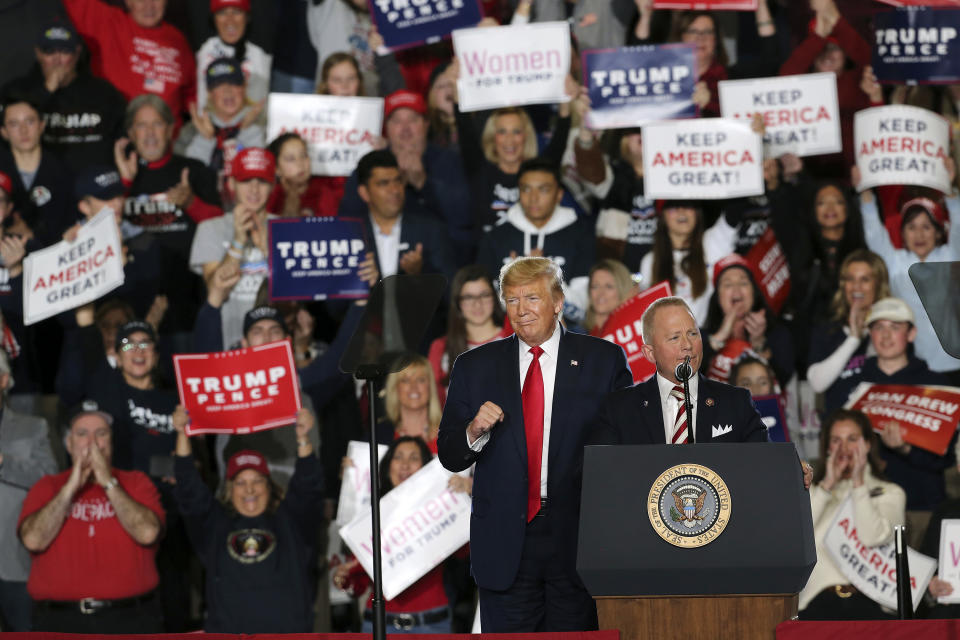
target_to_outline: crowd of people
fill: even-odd
[[[305,632],[370,628],[357,603],[321,611],[329,585],[360,598],[370,582],[355,558],[331,569],[323,556],[349,440],[365,440],[370,398],[337,365],[361,319],[364,301],[271,302],[269,220],[285,217],[346,217],[362,219],[367,246],[358,274],[370,286],[393,274],[442,274],[450,283],[416,359],[378,383],[377,440],[391,446],[379,469],[385,494],[437,456],[452,472],[477,466],[474,515],[485,511],[484,534],[387,604],[388,628],[397,632],[470,631],[479,587],[484,629],[525,630],[525,619],[511,619],[510,582],[533,561],[565,566],[576,546],[576,508],[509,480],[527,476],[526,465],[494,479],[510,461],[494,435],[527,412],[527,377],[512,413],[480,396],[498,380],[495,353],[518,341],[537,350],[520,354],[521,374],[542,370],[546,397],[562,396],[535,415],[546,427],[561,420],[596,432],[564,443],[562,464],[574,469],[584,443],[700,442],[696,414],[673,421],[669,375],[632,388],[622,352],[579,340],[610,334],[610,319],[624,302],[665,281],[674,297],[644,327],[645,356],[660,369],[677,353],[702,347],[694,386],[740,402],[746,397],[716,383],[745,387],[752,396],[778,396],[787,421],[786,436],[802,445],[820,439],[811,497],[820,560],[799,600],[802,619],[890,617],[891,613],[855,590],[819,544],[835,513],[849,495],[864,545],[892,540],[892,524],[906,523],[917,548],[952,508],[944,475],[957,464],[955,434],[944,456],[910,445],[896,425],[876,432],[862,413],[843,408],[860,383],[960,386],[960,361],[945,350],[908,272],[912,264],[960,260],[957,189],[953,158],[945,158],[953,192],[899,184],[857,191],[862,178],[854,165],[853,114],[874,105],[907,104],[931,109],[960,127],[960,86],[880,86],[871,68],[871,13],[854,0],[758,0],[755,12],[654,11],[653,0],[482,0],[483,26],[569,21],[573,47],[564,103],[461,112],[458,63],[448,40],[393,52],[385,47],[365,0],[52,0],[0,6],[0,32],[17,63],[0,67],[0,510],[0,629],[86,632]],[[836,73],[843,151],[823,156],[763,158],[763,195],[723,200],[654,200],[644,195],[643,129],[591,130],[579,51],[670,42],[692,45],[697,80],[692,96],[700,117],[719,117],[719,81],[814,72]],[[250,435],[189,437],[173,374],[172,355],[257,346],[288,339],[293,348],[304,405],[293,425]],[[24,257],[76,234],[105,208],[113,211],[121,237],[124,284],[100,299],[36,323],[24,323]],[[381,97],[383,135],[348,176],[312,175],[309,142],[293,131],[268,140],[266,102],[272,92]],[[746,255],[771,229],[790,266],[790,296],[774,311]],[[529,630],[596,626],[592,603],[575,593]],[[765,440],[764,426],[744,402],[734,440]],[[557,365],[558,349],[581,349],[598,357],[571,360],[585,375],[578,383]],[[640,430],[631,417],[642,394],[665,414]],[[551,492],[579,494],[578,478],[550,468]],[[934,578],[925,613],[952,615],[932,599],[951,586]],[[528,514],[526,534],[518,533],[503,498]],[[546,431],[529,465],[548,473]],[[450,488],[473,494],[473,478],[453,476]],[[668,324],[686,344],[679,352],[666,335]],[[545,257],[561,271],[521,261]]]

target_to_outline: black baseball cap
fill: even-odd
[[[140,332],[146,333],[153,342],[156,343],[156,336],[153,326],[146,322],[141,320],[131,320],[119,327],[117,331],[115,342],[115,349],[119,351],[123,344],[133,333]]]
[[[78,172],[75,182],[75,193],[78,198],[93,197],[102,200],[107,200],[126,194],[126,189],[122,182],[121,177],[116,169],[105,165],[93,165],[82,169]]]
[[[233,58],[219,58],[212,61],[208,66],[205,74],[208,91],[222,84],[226,84],[243,85],[245,81],[244,75],[239,62]]]
[[[271,320],[276,321],[283,329],[286,334],[286,327],[282,313],[277,308],[270,306],[265,305],[256,307],[245,314],[243,322],[243,334],[245,336],[254,324],[262,320]]]
[[[76,50],[80,45],[80,39],[77,33],[70,24],[56,23],[47,26],[41,33],[36,46],[41,50],[45,52],[53,52],[57,51],[72,52]]]

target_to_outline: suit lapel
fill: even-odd
[[[568,339],[566,330],[561,326],[561,334],[558,351],[555,376],[551,422],[551,429],[548,452],[548,469],[552,468],[561,450],[569,430],[564,427],[565,423],[564,418],[569,399],[566,390],[578,389],[578,376],[580,368],[580,363],[579,353],[572,341]],[[577,366],[571,363],[578,362]]]
[[[498,373],[498,379],[503,393],[504,403],[503,409],[505,416],[504,426],[508,427],[515,444],[516,450],[526,466],[526,447],[525,428],[523,418],[520,381],[519,374],[519,341],[515,334],[508,338],[500,341],[504,352],[499,358]]]
[[[664,424],[663,411],[656,374],[648,380],[637,386],[640,392],[637,396],[639,405],[637,413],[640,417],[641,426],[648,434],[649,442],[656,444],[666,444],[666,438]]]
[[[369,213],[365,213],[362,217],[364,230],[366,236],[365,238],[366,250],[374,254],[374,259],[378,270],[382,275],[382,268],[373,227]]]
[[[702,374],[698,374],[699,378],[698,383],[698,394],[696,412],[696,419],[695,442],[700,443],[707,443],[713,440],[711,429],[711,425],[714,424],[714,415],[716,404],[716,400],[713,396],[713,391],[709,382]]]

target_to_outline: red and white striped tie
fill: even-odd
[[[688,424],[682,386],[675,385],[669,395],[679,401],[679,409],[677,413],[674,428],[672,439],[672,444],[689,444],[689,439]]]

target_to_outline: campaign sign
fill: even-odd
[[[386,46],[394,50],[438,41],[456,29],[475,26],[483,18],[479,0],[407,0],[368,0],[371,18],[383,39]]]
[[[933,112],[923,108],[901,105],[891,105],[865,109],[855,113],[854,130],[856,164],[861,174],[860,191],[877,186],[906,184],[930,187],[945,193],[951,192],[950,180],[944,160],[949,156],[949,124],[944,118]]]
[[[121,243],[114,210],[105,208],[80,227],[74,242],[62,241],[44,249],[30,253],[23,260],[23,290],[24,324],[29,325],[96,300],[124,283]]]
[[[960,82],[960,9],[936,9],[928,7],[913,7],[908,9],[879,11],[874,14],[874,27],[875,41],[871,64],[879,82],[901,84],[946,84]]]
[[[267,108],[267,139],[271,140],[286,132],[296,132],[306,141],[311,161],[312,175],[346,176],[351,174],[362,156],[372,150],[382,131],[383,99],[379,98],[277,93],[270,93]]]
[[[755,11],[757,8],[757,0],[654,0],[653,7],[656,9],[680,9],[703,10],[724,10]]]
[[[731,337],[725,343],[720,351],[716,352],[710,361],[705,372],[705,376],[710,379],[726,383],[730,382],[730,375],[734,365],[738,361],[746,354],[754,354],[748,341]]]
[[[469,541],[471,501],[469,494],[451,491],[447,485],[452,474],[444,469],[438,459],[434,459],[382,498],[380,504],[382,566],[383,570],[383,594],[388,600],[393,599]],[[372,533],[371,514],[361,514],[340,530],[340,535],[359,561],[368,575],[373,576]]]
[[[587,115],[587,126],[592,129],[608,129],[634,127],[653,121],[696,117],[697,109],[691,98],[695,82],[693,46],[681,44],[629,47],[616,49],[592,50],[583,52],[583,65],[591,107]]]
[[[853,392],[844,407],[864,412],[876,431],[881,431],[888,425],[899,426],[905,442],[941,456],[945,455],[950,441],[960,420],[960,388],[942,386],[886,385],[861,382]]]
[[[859,538],[852,499],[849,495],[841,505],[824,539],[824,545],[835,564],[854,587],[875,602],[890,609],[897,609],[896,575],[896,548],[893,540],[879,546],[867,547]],[[907,547],[912,600],[914,611],[921,600],[929,582],[937,568],[936,560]]]
[[[644,194],[649,199],[720,199],[763,194],[764,190],[762,170],[763,153],[761,137],[744,123],[724,118],[702,118],[646,124],[643,129]]]
[[[359,263],[363,261],[365,252],[362,221],[348,218],[277,218],[269,221],[270,251],[270,300],[322,300],[332,298],[366,298],[370,288],[358,275]]]
[[[174,364],[180,401],[190,414],[190,422],[186,429],[188,435],[203,434],[245,434],[293,424],[301,405],[299,383],[289,339],[260,346],[215,353],[174,355]]]
[[[941,524],[938,575],[939,579],[950,583],[954,589],[950,595],[937,597],[937,602],[943,604],[955,604],[960,603],[960,519],[942,519]]]
[[[643,382],[655,373],[657,367],[646,359],[641,350],[642,344],[641,318],[643,313],[655,300],[672,295],[669,283],[664,281],[625,301],[612,313],[598,333],[604,339],[619,345],[624,349],[635,382]]]
[[[773,229],[769,227],[747,254],[745,258],[753,267],[753,275],[768,304],[775,313],[779,313],[789,295],[790,289],[790,273],[785,253],[776,238]]]
[[[842,145],[836,82],[836,74],[829,72],[766,78],[720,81],[718,90],[722,116],[750,122],[755,114],[761,114],[765,125],[764,144],[769,156],[778,157],[787,153],[804,156],[834,153],[842,150]]]
[[[763,396],[753,396],[752,400],[755,407],[761,416],[761,420],[766,427],[769,440],[773,442],[790,442],[789,431],[786,422],[782,396],[775,394]]]
[[[487,27],[453,31],[454,50],[459,61],[460,75],[458,82],[460,111],[467,112],[519,105],[566,102],[570,99],[565,93],[565,79],[569,72],[570,58],[570,33],[568,22],[544,22],[518,26]]]
[[[371,498],[369,442],[350,441],[347,448],[346,457],[350,459],[352,464],[343,469],[342,479],[337,511],[336,522],[339,526],[343,526],[351,522],[357,515],[369,510]],[[382,444],[378,446],[378,461],[382,459],[389,447]]]

